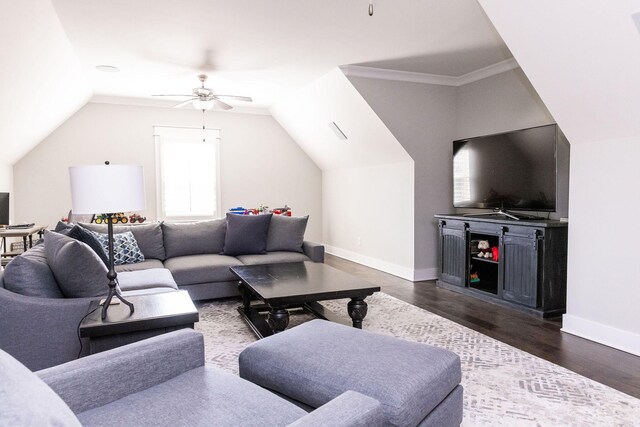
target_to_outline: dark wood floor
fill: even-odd
[[[635,397],[640,398],[640,357],[561,332],[561,318],[549,319],[540,319],[523,314],[517,311],[481,301],[474,298],[436,287],[435,281],[411,282],[383,272],[327,254],[325,262],[329,265],[379,285],[383,292],[508,344]]]

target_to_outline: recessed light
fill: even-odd
[[[109,65],[97,65],[95,68],[100,71],[104,72],[115,73],[120,72],[120,70],[118,67]]]

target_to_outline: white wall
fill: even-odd
[[[640,278],[638,271],[640,256],[639,234],[634,216],[640,211],[640,198],[637,186],[640,181],[640,137],[618,140],[611,140],[572,145],[571,162],[571,182],[570,207],[571,217],[569,230],[568,285],[567,312],[563,319],[563,330],[640,355]]]
[[[13,219],[13,210],[14,212],[13,199],[14,196],[13,191],[13,169],[12,165],[0,164],[0,192],[10,192],[10,220]]]
[[[640,207],[638,165],[640,161],[640,80],[637,75],[640,68],[640,36],[631,16],[640,8],[638,0],[609,2],[603,7],[602,2],[535,0],[510,1],[500,0],[479,0],[485,11],[571,143],[570,205],[567,312],[563,320],[562,330],[640,355],[640,277],[637,273],[638,259],[638,233],[634,225],[634,215]]]
[[[413,230],[414,196],[414,162],[406,162],[393,164],[323,171],[323,241],[326,242],[328,252],[406,278],[412,278],[414,259]]]
[[[99,164],[106,160],[116,163],[143,164],[145,171],[147,211],[143,214],[151,219],[156,219],[155,160],[153,125],[202,127],[202,115],[200,111],[89,103],[79,111],[18,162],[14,167],[15,221],[47,223],[51,226],[68,213],[71,204],[69,189],[68,166],[80,164]],[[257,206],[260,202],[273,207],[287,204],[293,208],[294,215],[310,215],[306,237],[311,240],[320,241],[322,224],[321,194],[322,178],[320,170],[278,124],[271,116],[212,112],[208,112],[206,118],[207,127],[221,129],[221,201],[223,211],[234,206]]]
[[[437,258],[438,230],[433,215],[437,213],[447,213],[451,211],[452,204],[451,153],[456,113],[455,109],[456,91],[455,87],[357,77],[348,78],[413,159],[415,163],[414,198],[414,280],[436,279],[438,272]]]
[[[335,69],[270,108],[274,117],[323,171],[323,190],[324,234],[323,239],[327,252],[409,279],[414,278],[414,225],[413,162],[411,157],[339,68]],[[338,139],[329,126],[330,121],[337,123],[347,137],[347,140]]]

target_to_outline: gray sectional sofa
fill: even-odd
[[[142,263],[122,265],[115,268],[118,272],[154,268],[165,268],[170,271],[179,288],[187,290],[193,300],[199,300],[238,296],[237,280],[229,270],[231,266],[304,261],[324,262],[324,246],[306,241],[301,241],[301,251],[269,250],[273,248],[278,249],[274,241],[270,232],[267,247],[267,253],[231,256],[222,254],[225,242],[226,219],[173,223],[168,222],[133,225],[114,225],[114,234],[129,231],[133,233],[145,258]],[[106,225],[88,224],[79,224],[85,228],[106,234]],[[274,216],[271,221],[286,221],[286,219]]]
[[[238,296],[237,282],[228,269],[233,265],[305,261],[324,262],[324,246],[305,241],[298,235],[300,251],[268,250],[286,247],[277,231],[286,233],[287,227],[274,228],[274,234],[270,232],[266,254],[228,256],[220,254],[224,246],[226,227],[226,219],[185,223],[154,223],[118,226],[114,227],[116,233],[131,231],[145,258],[143,262],[117,266],[119,284],[124,296],[184,289],[196,300]],[[97,297],[65,298],[57,284],[47,262],[44,245],[39,245],[10,262],[15,265],[0,274],[0,347],[32,370],[42,369],[76,359],[80,351],[86,356],[88,346],[79,339],[77,329],[80,322],[90,309],[90,303]],[[84,227],[100,232],[106,231],[106,225],[80,224]],[[105,294],[107,289],[105,273]]]

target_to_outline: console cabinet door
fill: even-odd
[[[463,287],[466,286],[466,267],[467,263],[466,242],[466,230],[462,229],[449,228],[445,225],[440,224],[440,279],[450,284]]]
[[[504,235],[503,246],[503,252],[501,255],[501,260],[504,266],[503,277],[502,295],[503,299],[522,304],[531,307],[537,307],[538,269],[538,244],[536,236],[527,236],[509,235],[508,233]]]

